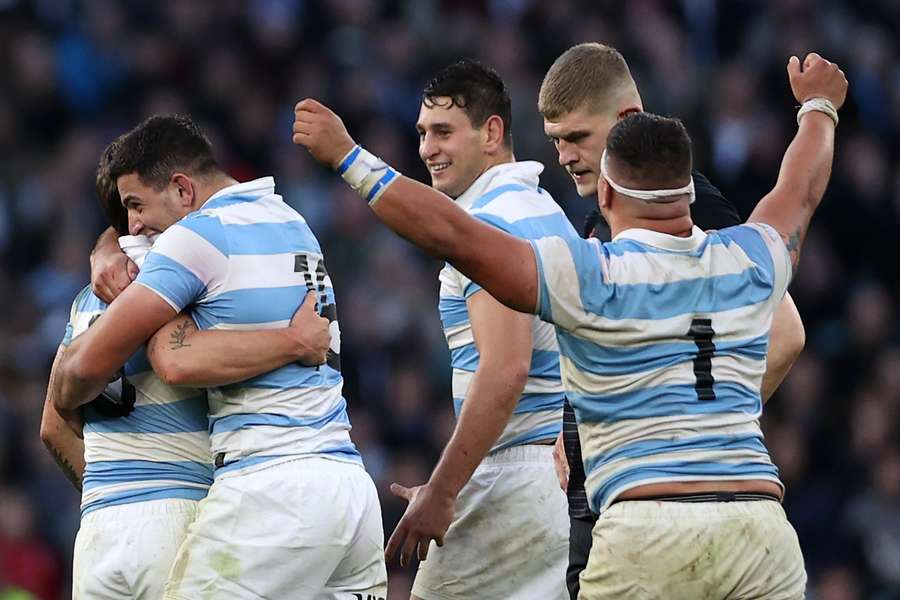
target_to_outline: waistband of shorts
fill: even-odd
[[[280,456],[270,457],[260,457],[260,459],[244,459],[230,463],[223,468],[216,469],[215,480],[246,476],[277,468],[285,468],[304,467],[319,464],[324,461],[328,464],[338,464],[350,466],[365,471],[364,465],[359,460],[350,460],[330,454],[313,454]]]
[[[651,496],[638,498],[625,498],[617,497],[610,505],[622,502],[643,502],[647,501],[668,502],[703,503],[713,502],[718,503],[760,501],[774,501],[780,503],[780,499],[776,495],[763,492],[711,492],[707,493],[685,494],[678,494]]]
[[[145,517],[162,517],[170,515],[179,515],[196,512],[199,501],[178,498],[161,499],[135,502],[101,507],[86,513],[82,518],[82,523],[87,523],[96,520],[104,522],[139,519]]]
[[[610,505],[599,515],[599,520],[610,519],[616,520],[621,519],[640,521],[651,525],[653,521],[678,522],[686,522],[692,520],[709,521],[734,518],[768,518],[787,519],[781,503],[771,498],[757,500],[744,501],[738,500],[734,501],[684,502],[665,500],[648,501],[626,499]]]
[[[554,446],[551,444],[524,444],[501,449],[491,453],[484,458],[481,465],[494,465],[514,463],[542,463],[553,460],[553,450]]]

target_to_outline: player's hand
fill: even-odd
[[[124,254],[118,245],[116,233],[109,234],[109,230],[103,233],[90,257],[91,277],[91,285],[93,293],[109,305],[138,275],[139,270],[136,264]]]
[[[790,57],[787,67],[791,88],[797,101],[801,103],[809,99],[817,97],[827,98],[838,109],[842,106],[846,98],[848,83],[845,75],[838,65],[827,60],[815,53],[809,53],[801,64],[800,60],[795,56]]]
[[[337,169],[341,160],[355,145],[340,117],[324,105],[313,99],[304,99],[295,105],[295,121],[293,127],[293,142],[306,147],[314,158],[322,164]]]
[[[326,363],[327,353],[331,342],[330,321],[326,318],[319,315],[316,310],[316,293],[311,289],[306,295],[303,302],[294,314],[287,329],[295,343],[297,359],[302,365],[313,366]]]
[[[560,432],[553,449],[554,466],[562,492],[566,492],[569,480],[570,470],[565,451],[563,433]]]
[[[392,482],[390,490],[393,494],[407,500],[409,504],[403,516],[390,537],[385,550],[385,559],[389,561],[400,549],[400,565],[404,567],[410,564],[414,552],[420,561],[426,560],[430,543],[433,539],[438,546],[443,546],[445,534],[451,523],[455,512],[455,497],[439,493],[427,484],[410,488]]]

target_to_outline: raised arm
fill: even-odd
[[[534,312],[536,307],[538,278],[534,254],[528,242],[507,234],[470,216],[444,194],[395,172],[382,162],[362,150],[354,156],[359,161],[348,171],[346,162],[356,146],[339,117],[328,108],[314,100],[308,99],[300,102],[295,108],[294,143],[305,146],[317,161],[334,169],[344,171],[345,178],[356,174],[359,184],[351,183],[354,188],[369,200],[377,217],[401,236],[433,255],[446,260],[508,307],[525,312]]]
[[[57,403],[55,396],[59,394],[58,368],[66,348],[60,345],[52,365],[40,426],[40,437],[45,446],[66,477],[77,490],[81,491],[85,467],[82,423],[75,410],[64,416],[54,407]]]
[[[834,147],[834,132],[837,117],[836,112],[832,116],[820,110],[830,110],[828,103],[836,110],[844,103],[848,84],[843,72],[834,64],[813,53],[806,56],[802,67],[797,57],[791,57],[787,69],[792,89],[796,99],[806,107],[819,106],[802,115],[797,133],[784,155],[776,186],[757,205],[748,221],[766,223],[778,231],[787,245],[795,272],[800,251],[812,216],[822,198],[830,176]]]
[[[148,357],[156,374],[168,385],[196,387],[214,387],[242,381],[276,369],[297,360],[308,367],[324,363],[331,340],[329,320],[316,314],[316,292],[309,291],[287,327],[249,331],[213,330],[198,330],[190,316],[182,313],[161,328],[147,343]]]

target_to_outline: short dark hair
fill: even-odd
[[[117,180],[110,175],[110,166],[124,136],[119,136],[108,145],[101,154],[97,169],[95,183],[98,200],[109,225],[113,227],[119,235],[129,235],[127,213],[121,201],[117,186]]]
[[[423,103],[430,108],[434,106],[434,99],[440,97],[450,97],[451,106],[457,106],[465,112],[473,126],[477,128],[481,128],[490,116],[498,115],[504,123],[504,142],[508,147],[512,147],[512,123],[511,102],[508,89],[502,79],[493,69],[471,59],[463,59],[440,70],[426,86],[423,91]]]
[[[174,172],[181,171],[193,175],[206,175],[219,169],[209,142],[198,126],[188,116],[174,115],[157,115],[148,118],[122,137],[109,167],[110,176],[115,182],[119,177],[136,172],[142,182],[157,189],[162,189],[169,181]]]
[[[632,114],[621,120],[611,129],[607,139],[607,153],[621,163],[628,171],[631,178],[647,182],[649,184],[668,184],[674,181],[685,180],[690,174],[692,166],[691,140],[681,120],[661,116],[644,112]]]

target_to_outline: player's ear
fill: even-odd
[[[617,119],[620,120],[631,115],[639,113],[643,111],[641,107],[636,105],[630,105],[623,108],[619,111],[617,115]]]
[[[180,204],[186,208],[191,207],[195,196],[195,189],[192,180],[186,174],[177,172],[172,175],[171,183],[175,186],[175,190],[178,194]]]
[[[505,124],[499,115],[491,115],[486,121],[482,128],[483,134],[485,138],[485,143],[486,149],[489,153],[493,153],[502,146],[505,133]]]
[[[613,201],[613,190],[604,177],[599,177],[597,189],[598,195],[598,206],[601,210],[601,211],[610,209]]]

